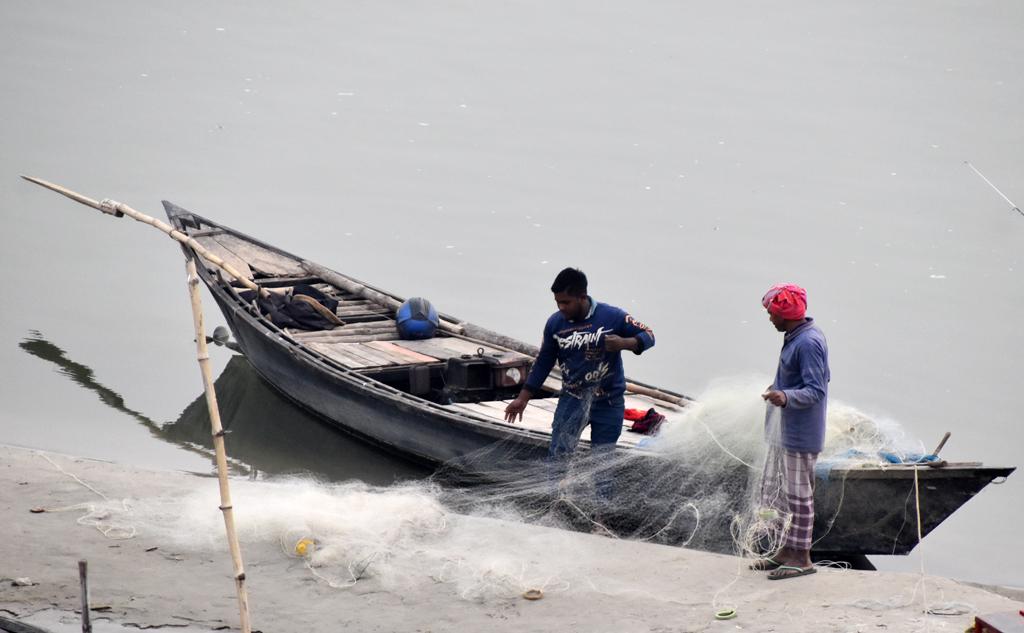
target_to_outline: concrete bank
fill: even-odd
[[[978,613],[1020,610],[1024,604],[954,580],[916,575],[825,569],[806,577],[774,582],[740,567],[736,558],[495,521],[475,547],[486,548],[488,542],[515,547],[544,565],[544,552],[570,552],[579,562],[578,577],[590,579],[546,592],[542,600],[529,601],[516,594],[467,600],[454,585],[435,575],[395,591],[368,577],[345,589],[331,588],[274,543],[243,543],[253,628],[265,632],[358,631],[586,631],[590,632],[779,631],[963,631]],[[82,511],[50,511],[95,501],[99,490],[112,498],[175,497],[202,487],[216,488],[216,479],[184,473],[146,471],[126,466],[0,446],[0,503],[5,525],[0,551],[0,611],[24,618],[53,608],[72,613],[80,603],[76,561],[89,560],[92,605],[105,608],[93,613],[96,631],[112,630],[115,623],[140,627],[238,628],[238,612],[226,543],[221,551],[197,554],[179,551],[144,531],[118,541],[79,521]],[[736,606],[737,618],[725,621],[715,620],[715,606]],[[924,603],[951,615],[924,615]],[[34,584],[19,587],[11,580],[25,578]]]

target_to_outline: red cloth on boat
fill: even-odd
[[[649,408],[644,414],[642,418],[638,420],[634,420],[629,430],[630,431],[647,435],[655,435],[658,431],[661,425],[665,420],[665,416],[657,412],[655,408]]]
[[[805,317],[807,305],[807,295],[804,289],[793,284],[776,284],[763,296],[762,305],[772,314],[787,320],[800,320]]]
[[[627,408],[624,412],[624,419],[626,420],[635,421],[643,419],[648,411],[639,409],[631,408]]]

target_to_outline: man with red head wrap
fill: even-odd
[[[776,580],[813,573],[815,569],[810,559],[814,514],[813,499],[814,467],[824,441],[828,386],[830,375],[827,344],[824,335],[811,318],[806,316],[807,294],[803,288],[788,283],[771,287],[761,300],[775,329],[785,334],[775,380],[762,397],[779,410],[769,411],[769,419],[775,419],[772,414],[781,413],[781,429],[769,434],[770,451],[781,451],[780,461],[767,460],[765,477],[767,481],[769,465],[780,469],[783,491],[781,507],[775,508],[789,517],[781,549],[772,556],[755,562],[752,568],[770,570],[769,579]]]

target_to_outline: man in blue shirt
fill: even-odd
[[[815,464],[824,442],[828,388],[830,377],[827,342],[812,318],[806,316],[807,296],[804,289],[789,283],[772,287],[762,300],[771,322],[779,332],[784,332],[784,341],[774,382],[761,397],[779,410],[769,411],[768,420],[780,420],[781,428],[768,427],[769,455],[765,468],[765,484],[771,485],[770,469],[778,468],[782,486],[782,495],[763,487],[762,493],[773,492],[770,497],[778,502],[778,509],[789,517],[781,548],[774,556],[756,561],[751,568],[770,570],[769,579],[776,580],[814,573],[815,569],[810,559],[814,517],[813,494]],[[773,452],[780,452],[778,461],[772,459]]]
[[[505,409],[505,418],[509,423],[520,419],[529,400],[540,393],[544,382],[557,361],[561,371],[562,389],[554,417],[549,455],[553,460],[569,455],[576,449],[581,432],[588,423],[591,427],[592,452],[612,451],[623,427],[625,380],[621,354],[624,349],[639,355],[655,344],[653,331],[619,308],[594,301],[587,293],[587,277],[578,269],[566,268],[557,275],[551,288],[558,310],[547,321],[539,354],[521,392]]]

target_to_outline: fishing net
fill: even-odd
[[[416,592],[426,584],[437,583],[449,585],[460,598],[473,601],[518,597],[531,590],[549,594],[599,586],[606,592],[629,591],[626,581],[600,578],[595,570],[601,559],[582,560],[570,532],[549,530],[496,519],[455,513],[441,501],[446,495],[432,482],[414,482],[388,487],[376,487],[357,482],[332,484],[305,477],[266,481],[238,480],[231,482],[235,521],[244,556],[253,561],[276,557],[291,561],[290,574],[307,574],[336,590],[365,584],[372,591],[382,590],[404,595]],[[122,510],[110,504],[107,520],[133,524],[138,536],[161,543],[161,548],[180,556],[226,551],[217,487],[211,485],[183,496],[135,499]]]
[[[511,443],[498,443],[461,462],[459,471],[441,471],[435,478],[446,483],[444,503],[462,513],[510,518],[556,527],[588,531],[623,538],[684,546],[710,551],[754,556],[777,550],[789,522],[783,496],[783,469],[781,448],[781,410],[759,397],[768,381],[757,377],[717,381],[694,402],[679,410],[665,410],[666,419],[656,436],[643,438],[638,449],[611,452],[579,451],[567,460],[541,460],[523,457],[521,448]],[[851,468],[861,464],[908,459],[921,452],[920,444],[907,441],[894,423],[876,419],[843,404],[830,404],[825,447],[819,459],[818,476],[825,477],[832,468]],[[487,479],[487,485],[456,486],[463,467]]]
[[[686,408],[669,412],[657,435],[645,438],[640,449],[608,452],[581,450],[554,462],[525,455],[519,446],[501,442],[466,458],[457,469],[443,469],[430,480],[377,487],[358,482],[326,483],[306,477],[231,483],[235,517],[243,549],[261,545],[295,561],[294,569],[332,587],[347,588],[366,581],[387,590],[400,591],[430,582],[450,584],[464,599],[477,600],[515,596],[533,588],[549,593],[602,583],[602,591],[615,591],[614,579],[600,578],[598,561],[582,561],[568,530],[587,531],[607,536],[754,556],[777,549],[788,522],[781,500],[781,457],[773,447],[779,431],[779,410],[760,399],[765,379],[719,381]],[[116,523],[185,551],[224,551],[223,525],[215,486],[188,495],[104,503],[97,528]],[[820,463],[826,468],[847,467],[860,461],[878,463],[880,453],[911,454],[921,446],[905,440],[895,424],[878,421],[852,408],[834,404],[830,407],[826,445]],[[463,475],[465,466],[477,473],[470,484]]]
[[[663,411],[667,418],[656,436],[643,439],[639,449],[613,452],[579,451],[570,458],[558,460],[519,459],[520,448],[510,443],[494,445],[466,460],[469,468],[485,477],[491,483],[469,487],[446,487],[445,503],[463,513],[509,517],[550,526],[589,531],[623,538],[679,545],[720,552],[733,551],[734,531],[746,531],[746,526],[733,526],[735,517],[751,515],[752,503],[748,493],[757,489],[767,455],[765,407],[757,388],[747,393],[753,397],[736,397],[743,389],[736,384],[721,383],[706,391],[697,402],[679,411]],[[437,477],[458,480],[458,473],[442,472]],[[586,416],[586,406],[577,415]]]

